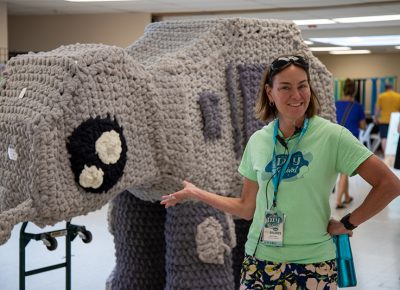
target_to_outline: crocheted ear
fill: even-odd
[[[114,186],[123,174],[126,161],[127,151],[127,147],[123,131],[116,120],[112,120],[108,117],[104,119],[96,118],[91,118],[84,122],[76,128],[68,139],[67,148],[70,158],[71,168],[75,176],[75,181],[84,189],[89,192],[96,193],[106,192]]]

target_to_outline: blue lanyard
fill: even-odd
[[[271,207],[276,207],[276,202],[278,190],[280,184],[283,178],[291,159],[293,154],[297,148],[298,145],[302,139],[308,127],[309,119],[306,118],[304,121],[304,124],[299,137],[295,145],[291,150],[287,158],[284,163],[281,167],[281,169],[278,173],[277,171],[276,156],[275,146],[276,148],[279,123],[279,119],[276,119],[274,127],[273,144],[272,167],[273,184],[274,188],[274,193],[273,202]],[[267,191],[268,193],[268,188]]]

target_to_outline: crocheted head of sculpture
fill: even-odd
[[[29,220],[40,226],[49,225],[98,209],[126,188],[133,187],[141,199],[153,201],[160,199],[161,195],[179,188],[181,179],[188,179],[201,187],[226,195],[235,195],[240,192],[241,182],[237,169],[244,145],[251,134],[263,124],[254,118],[253,112],[259,82],[263,70],[277,55],[301,52],[310,60],[311,81],[321,104],[321,116],[335,120],[335,112],[332,100],[331,74],[311,53],[303,42],[298,29],[293,23],[273,20],[226,19],[203,21],[163,22],[148,25],[143,37],[126,49],[97,44],[79,44],[61,47],[52,51],[18,56],[9,62],[1,84],[0,99],[0,136],[2,141],[0,167],[0,245],[8,239],[12,228],[18,222]]]
[[[121,48],[99,45],[70,45],[48,52],[24,55],[15,58],[10,61],[1,84],[0,134],[3,144],[1,148],[3,158],[0,162],[1,181],[0,186],[0,244],[7,240],[14,224],[23,221],[32,221],[41,226],[51,224],[96,210],[130,185],[145,183],[157,173],[157,167],[152,155],[154,146],[152,139],[153,130],[148,126],[152,119],[160,119],[157,104],[153,103],[153,93],[149,87],[150,78],[141,65],[135,64],[130,56]],[[127,174],[128,167],[131,171]]]

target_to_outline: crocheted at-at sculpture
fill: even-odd
[[[311,81],[321,104],[321,116],[334,120],[335,112],[333,104],[331,75],[305,45],[298,29],[293,23],[273,20],[227,19],[217,20],[154,23],[148,26],[143,37],[126,49],[97,44],[79,44],[61,47],[52,51],[19,56],[9,61],[0,89],[0,153],[0,244],[6,242],[14,225],[22,221],[31,221],[40,226],[48,225],[96,210],[115,197],[110,206],[110,231],[114,234],[117,260],[116,266],[107,283],[108,289],[162,289],[175,290],[186,289],[235,289],[233,269],[237,269],[232,260],[232,249],[236,243],[233,218],[203,204],[190,202],[165,210],[158,203],[160,196],[181,188],[181,179],[188,179],[202,188],[228,196],[240,194],[241,180],[237,170],[242,151],[249,136],[262,125],[254,117],[253,110],[262,71],[277,55],[303,52],[310,60]]]

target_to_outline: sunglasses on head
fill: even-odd
[[[292,64],[294,64],[308,71],[309,65],[308,60],[301,56],[281,56],[283,57],[279,57],[272,62],[270,66],[270,75],[271,75],[275,72],[279,71],[287,67]]]

